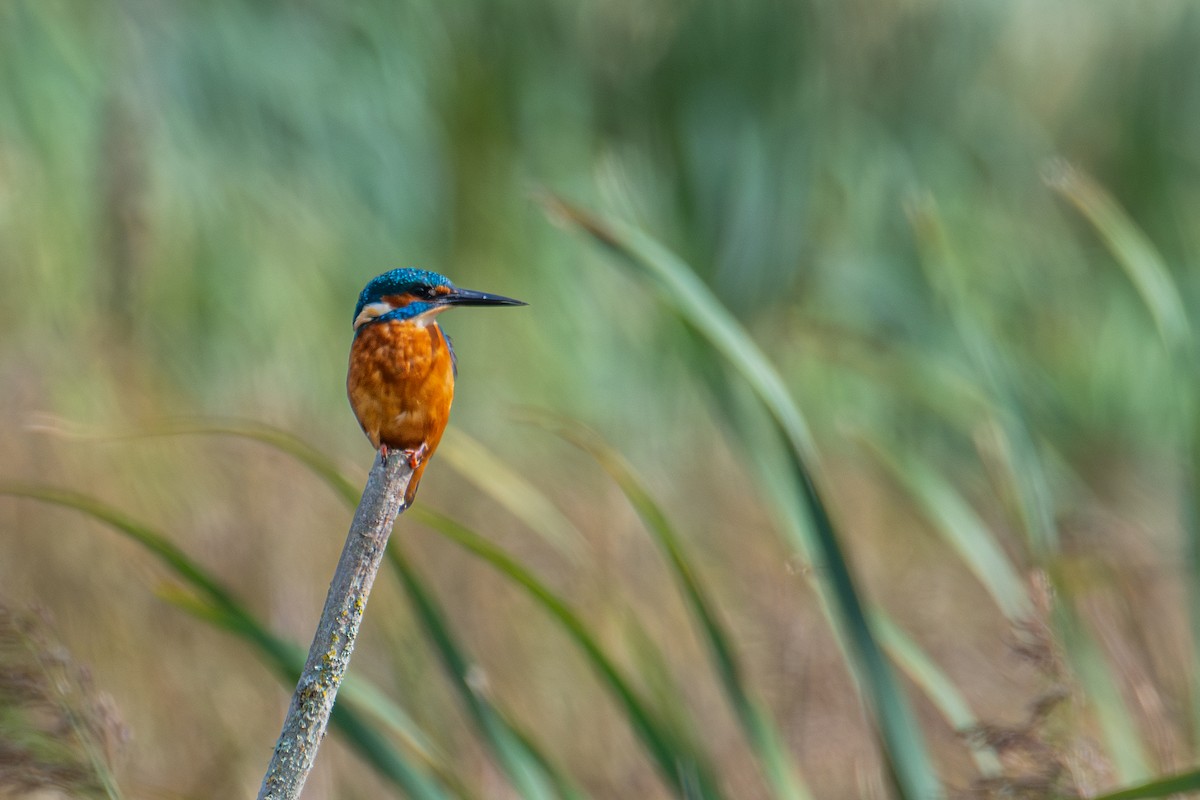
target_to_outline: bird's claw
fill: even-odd
[[[417,448],[413,449],[405,449],[400,451],[401,455],[406,459],[410,469],[416,470],[424,461],[428,454],[428,448],[427,444],[423,443]],[[387,466],[390,449],[387,444],[380,444],[379,451],[383,465]]]
[[[422,443],[419,448],[402,451],[407,458],[410,468],[414,470],[423,462],[428,452],[428,448],[426,444]]]

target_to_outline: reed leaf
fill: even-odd
[[[33,485],[0,484],[0,494],[31,499],[75,510],[103,523],[136,542],[171,570],[197,597],[197,601],[207,607],[207,612],[199,615],[202,619],[216,623],[252,644],[257,654],[276,669],[287,685],[294,685],[303,662],[296,646],[277,637],[255,618],[211,575],[160,532],[95,499],[77,492]],[[340,705],[335,708],[332,720],[346,739],[347,743],[382,776],[418,800],[440,800],[446,797],[445,791],[349,706]],[[426,752],[427,767],[431,766],[428,752]]]
[[[888,616],[875,609],[871,609],[871,618],[881,642],[889,654],[911,680],[920,688],[951,727],[961,735],[979,728],[980,721],[971,709],[966,699],[953,682],[914,640]],[[971,755],[982,775],[990,777],[1001,774],[1002,766],[999,756],[992,747],[983,744],[971,747]]]
[[[945,542],[949,545],[988,592],[1006,618],[1015,623],[1028,618],[1033,609],[1024,581],[985,523],[951,483],[930,467],[913,457],[905,456],[871,442],[864,437],[862,441],[892,476],[911,496]]]
[[[1171,352],[1179,354],[1189,352],[1194,345],[1184,300],[1163,258],[1151,241],[1132,220],[1116,200],[1087,174],[1063,160],[1053,160],[1047,166],[1044,173],[1047,184],[1076,207],[1093,226],[1128,277],[1149,311],[1165,344]]]
[[[1015,395],[1016,380],[1009,374],[1007,361],[995,337],[988,334],[969,310],[974,306],[962,278],[964,268],[954,252],[936,206],[931,197],[911,204],[910,213],[929,283],[940,296],[958,334],[991,394],[996,398],[995,426],[1000,439],[1000,462],[1019,511],[1019,515],[1036,563],[1048,569],[1053,577],[1059,565],[1059,542],[1051,483],[1037,445],[1037,439]],[[1123,700],[1113,671],[1069,602],[1071,588],[1058,579],[1054,583],[1068,601],[1056,603],[1053,615],[1055,630],[1065,645],[1067,657],[1091,704],[1108,743],[1108,753],[1124,781],[1140,780],[1149,774],[1144,746],[1137,736],[1137,727]]]
[[[608,690],[613,694],[635,733],[642,742],[665,783],[681,797],[720,798],[721,794],[711,765],[703,755],[672,734],[669,728],[630,684],[580,618],[567,604],[524,567],[496,545],[446,516],[418,505],[407,513],[492,566],[514,584],[520,587],[544,610],[550,614],[581,650]]]
[[[775,797],[787,800],[803,800],[811,796],[788,753],[783,737],[772,717],[748,689],[730,637],[717,615],[715,606],[684,550],[681,542],[665,513],[627,463],[594,433],[564,418],[545,419],[561,437],[588,453],[604,469],[623,492],[666,557],[707,642],[711,659],[724,691],[767,778]]]
[[[1193,794],[1200,791],[1200,770],[1193,770],[1183,773],[1159,778],[1137,785],[1095,796],[1092,800],[1140,800],[1144,798],[1157,798],[1188,794]]]
[[[1196,344],[1182,294],[1159,250],[1112,196],[1087,174],[1064,161],[1056,160],[1047,166],[1046,177],[1047,184],[1073,204],[1093,226],[1131,282],[1155,323],[1164,347],[1174,364],[1175,424],[1178,430],[1177,440],[1181,449],[1180,504],[1185,540],[1188,596],[1194,661],[1200,664],[1200,430],[1196,417],[1197,398],[1196,389],[1200,373],[1195,354]],[[1193,737],[1200,729],[1200,675],[1192,670],[1191,706]]]
[[[793,492],[810,514],[812,536],[794,543],[816,561],[827,579],[819,585],[849,646],[850,663],[864,692],[864,697],[879,727],[884,753],[901,795],[912,800],[939,796],[942,791],[928,755],[925,742],[907,699],[870,626],[841,547],[840,538],[807,466],[818,458],[808,426],[775,368],[736,320],[684,262],[646,234],[630,226],[600,218],[549,194],[541,199],[551,218],[562,220],[604,246],[660,290],[660,294],[723,358],[728,369],[748,383],[769,412],[779,436],[788,443],[785,455]]]
[[[490,451],[482,442],[453,427],[447,430],[438,451],[439,460],[443,459],[461,475],[467,479],[555,549],[561,555],[577,565],[582,557],[581,544],[584,540],[582,533],[549,499],[541,490],[507,462]]]
[[[575,797],[579,794],[557,770],[547,772],[548,758],[535,753],[528,737],[519,736],[512,724],[472,682],[470,663],[433,596],[397,543],[392,542],[385,554],[397,575],[427,635],[438,652],[453,685],[478,731],[515,789],[527,800],[548,800],[555,796]]]

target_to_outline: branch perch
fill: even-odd
[[[385,466],[377,455],[336,568],[314,638],[258,796],[259,800],[296,800],[313,765],[328,724],[338,689],[347,670],[369,595],[396,518],[404,510],[403,499],[413,474],[407,459],[397,453]]]

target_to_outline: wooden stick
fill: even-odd
[[[259,800],[294,800],[298,798],[309,773],[326,730],[339,686],[347,670],[371,588],[380,565],[395,520],[404,509],[403,498],[412,476],[412,470],[403,454],[394,453],[385,467],[378,456],[371,471],[334,574],[314,638],[258,796]]]

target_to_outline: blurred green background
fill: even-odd
[[[573,603],[621,664],[638,665],[643,635],[660,645],[672,675],[732,798],[769,797],[718,691],[670,575],[621,495],[589,458],[513,414],[522,407],[553,410],[593,426],[634,465],[677,524],[802,775],[817,797],[887,797],[876,742],[811,588],[806,562],[786,544],[731,415],[743,406],[695,335],[651,287],[574,229],[553,225],[536,198],[544,189],[643,230],[680,255],[742,323],[782,373],[824,454],[819,475],[864,592],[932,656],[984,724],[1020,727],[1046,692],[1068,695],[1005,775],[1065,771],[1081,793],[1188,767],[1196,754],[1187,514],[1195,372],[1185,314],[1200,287],[1200,10],[1193,3],[754,0],[463,0],[459,2],[8,0],[0,19],[0,478],[81,489],[157,526],[224,581],[276,632],[307,643],[350,517],[337,498],[290,458],[256,444],[218,436],[115,439],[65,433],[130,434],[175,418],[238,417],[294,431],[362,479],[373,455],[344,401],[344,373],[356,293],[369,278],[396,265],[436,269],[462,285],[528,300],[528,309],[463,311],[441,318],[460,355],[453,423],[538,487],[562,515],[559,547],[532,532],[470,478],[471,453],[452,442],[427,473],[418,502],[451,514],[502,545]],[[113,699],[132,734],[116,774],[128,797],[246,797],[258,784],[289,694],[243,645],[162,602],[172,581],[142,550],[81,516],[7,498],[0,502],[0,600],[50,609],[57,634]],[[565,637],[500,575],[406,519],[395,535],[426,573],[495,695],[589,793],[599,797],[666,797],[645,755]],[[1046,573],[1111,679],[1128,742],[1117,746],[1081,671],[1022,658],[1016,633],[904,479],[928,470],[968,503],[1023,581]],[[448,753],[478,797],[513,796],[470,731],[394,580],[378,583],[353,667],[395,696]],[[966,743],[914,689],[912,698],[942,780],[963,791],[980,778]],[[305,797],[374,797],[387,790],[332,736]],[[1002,476],[1007,463],[1028,484],[1024,502]],[[1128,217],[1087,217],[1111,198]]]

